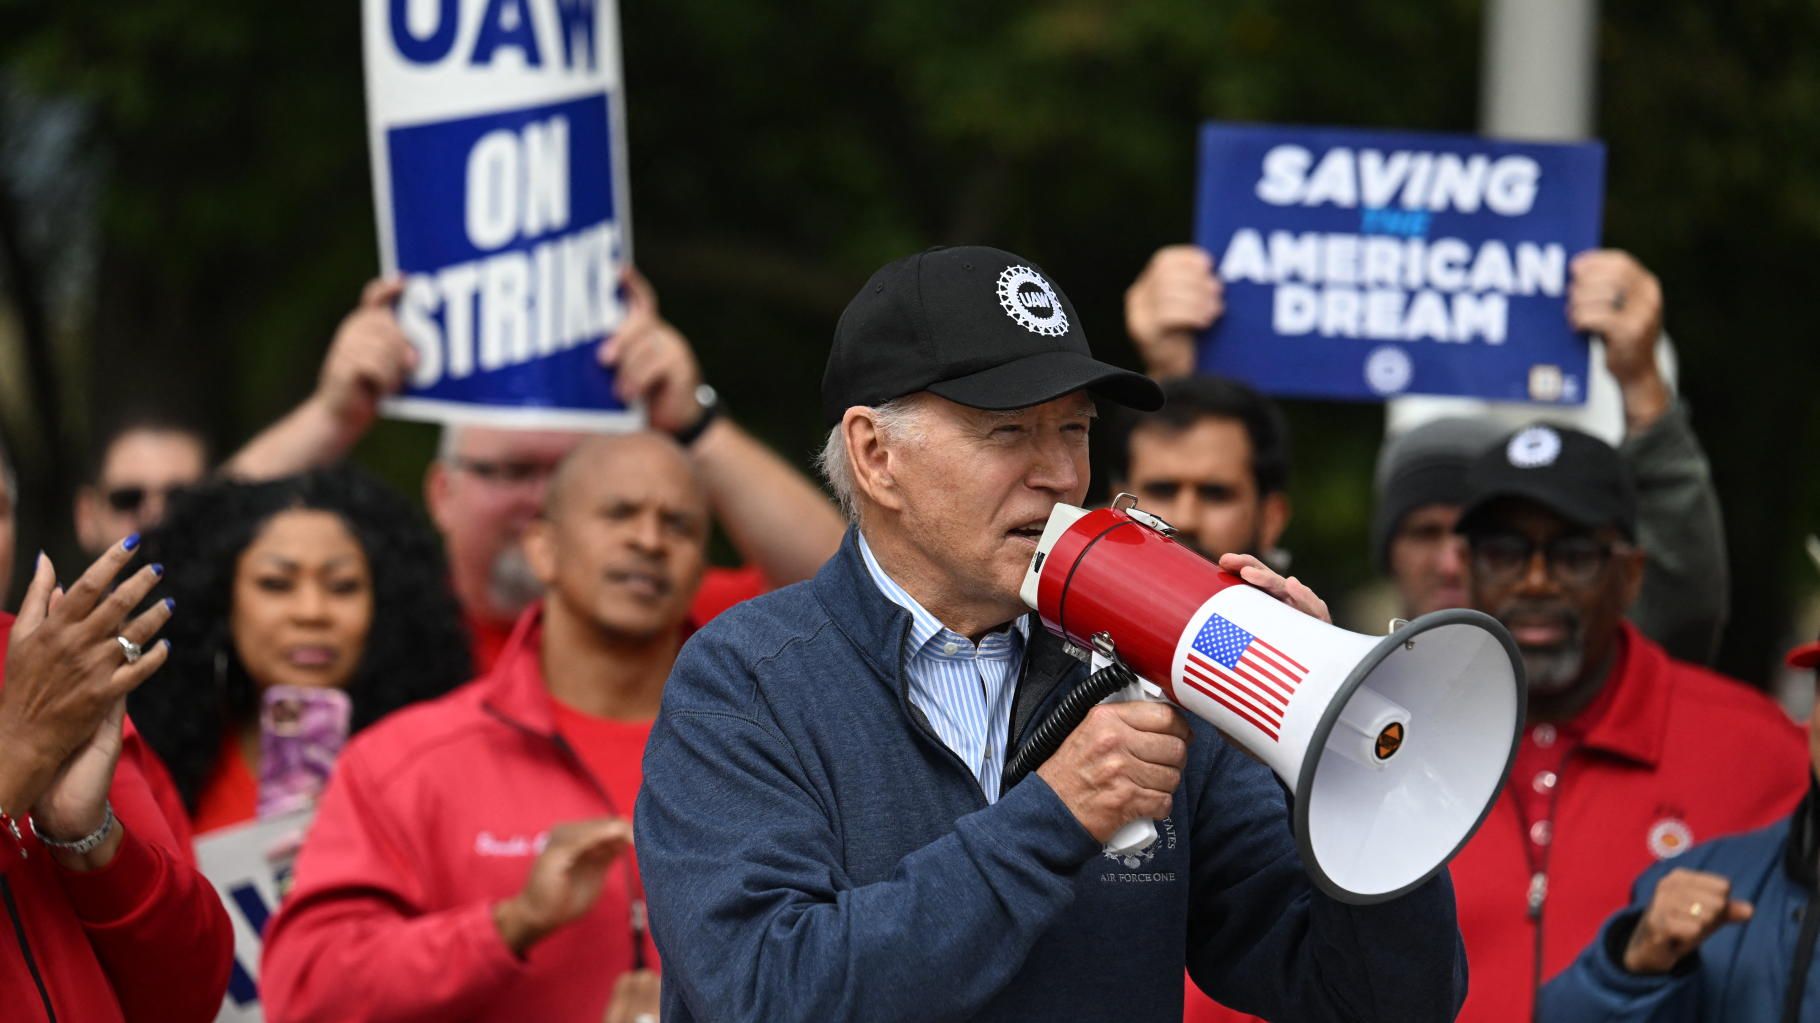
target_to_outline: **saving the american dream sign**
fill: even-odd
[[[1605,154],[1602,145],[1514,143],[1463,136],[1208,123],[1201,130],[1195,239],[1212,255],[1224,286],[1225,313],[1199,343],[1198,371],[1241,378],[1274,395],[1375,401],[1402,394],[1432,394],[1575,405],[1585,401],[1589,343],[1568,326],[1565,313],[1569,260],[1600,242]]]
[[[624,318],[617,278],[630,253],[620,50],[615,0],[364,0],[363,11],[370,140],[383,271],[405,275],[397,316],[418,357],[404,393],[387,401],[387,413],[405,418],[549,427],[630,428],[641,419],[613,395],[611,374],[597,366],[595,348]]]

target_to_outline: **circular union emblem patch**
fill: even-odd
[[[1647,844],[1650,851],[1657,859],[1667,859],[1680,855],[1693,845],[1693,837],[1690,829],[1686,823],[1676,818],[1664,818],[1654,823],[1647,834]]]
[[[1013,320],[1031,332],[1050,337],[1064,335],[1069,330],[1069,322],[1056,293],[1047,280],[1029,266],[1014,265],[1006,268],[997,278],[997,293],[1000,305]]]
[[[1402,347],[1385,345],[1373,350],[1366,359],[1364,373],[1367,384],[1374,393],[1381,395],[1391,395],[1400,393],[1410,386],[1413,376],[1413,365],[1407,352]]]
[[[1562,443],[1560,435],[1550,427],[1538,425],[1529,427],[1514,435],[1508,443],[1506,453],[1509,464],[1519,468],[1539,468],[1553,464],[1561,452]]]

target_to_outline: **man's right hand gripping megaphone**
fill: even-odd
[[[1509,771],[1523,719],[1523,674],[1517,648],[1500,623],[1467,608],[1433,612],[1377,638],[1348,632],[1293,609],[1174,541],[1170,527],[1122,495],[1110,508],[1090,511],[1064,504],[1054,508],[1021,588],[1024,603],[1097,669],[1022,745],[1006,767],[1006,789],[1046,759],[1095,704],[1106,698],[1165,700],[1209,722],[1272,768],[1291,793],[1294,834],[1306,868],[1319,888],[1341,901],[1364,904],[1393,898],[1433,876],[1455,855],[1483,820]],[[1139,850],[1156,837],[1153,822],[1138,820],[1113,836],[1108,849]]]

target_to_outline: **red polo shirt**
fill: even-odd
[[[1469,961],[1469,995],[1459,1019],[1465,1023],[1502,1023],[1530,1019],[1536,987],[1568,966],[1610,914],[1628,903],[1630,885],[1645,868],[1698,842],[1763,826],[1787,815],[1808,788],[1809,758],[1803,733],[1771,699],[1742,684],[1670,657],[1625,621],[1610,679],[1603,694],[1569,723],[1527,727],[1509,781],[1486,821],[1450,867]],[[1192,1023],[1250,1019],[1217,1006],[1191,988],[1186,1020]]]

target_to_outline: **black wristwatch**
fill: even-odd
[[[717,391],[711,386],[704,383],[696,388],[695,397],[702,410],[697,420],[689,426],[675,432],[671,435],[677,443],[685,448],[691,447],[721,414],[721,404]]]

